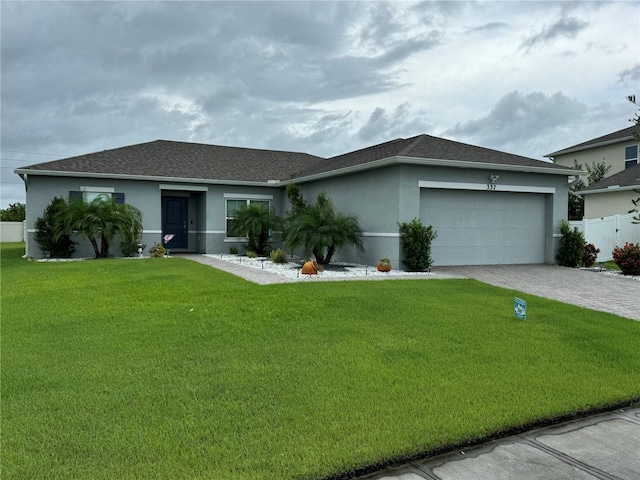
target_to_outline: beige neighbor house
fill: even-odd
[[[560,166],[573,167],[575,161],[582,166],[603,162],[611,167],[606,178],[587,187],[579,193],[583,195],[585,200],[584,219],[590,219],[628,213],[633,207],[631,200],[640,196],[635,190],[640,189],[639,142],[634,135],[639,132],[636,125],[545,155]]]

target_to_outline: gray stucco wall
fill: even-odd
[[[401,181],[401,167],[393,166],[318,181],[299,184],[305,199],[308,203],[314,203],[318,194],[324,191],[331,199],[337,211],[347,214],[355,214],[365,235],[365,256],[353,249],[347,248],[339,250],[333,258],[338,261],[361,263],[373,265],[381,258],[389,258],[394,266],[399,265],[399,251],[397,222],[400,205],[400,194],[403,190],[398,186]]]
[[[566,176],[444,167],[408,165],[396,165],[332,178],[300,183],[304,198],[312,204],[318,193],[325,191],[333,201],[336,209],[342,212],[356,214],[365,236],[366,255],[362,255],[350,248],[345,248],[337,252],[335,260],[373,265],[381,258],[389,257],[395,267],[401,267],[401,254],[397,223],[420,218],[420,181],[486,184],[491,173],[500,174],[499,184],[555,188],[555,194],[547,196],[547,263],[553,263],[559,243],[560,222],[566,217],[567,193],[568,189]],[[162,195],[184,195],[189,197],[189,250],[202,253],[227,253],[231,245],[241,246],[239,242],[226,239],[225,195],[271,196],[271,205],[282,218],[289,207],[285,187],[180,184],[176,182],[95,179],[40,176],[33,175],[28,178],[26,222],[28,231],[27,256],[42,257],[42,253],[33,240],[34,223],[55,195],[68,199],[69,191],[77,191],[84,187],[106,187],[125,194],[125,202],[139,208],[143,215],[143,241],[149,248],[154,242],[162,242]],[[88,242],[83,240],[77,247],[76,257],[89,257],[93,254]],[[112,248],[111,254],[119,254],[119,240]],[[276,240],[274,247],[280,246],[278,232],[273,232]]]
[[[144,228],[143,241],[149,247],[155,242],[161,242],[161,233],[160,190],[157,182],[138,182],[123,180],[99,179],[44,176],[30,175],[28,179],[26,201],[27,243],[27,257],[42,258],[43,253],[33,239],[34,225],[37,218],[42,216],[46,208],[55,196],[61,197],[68,201],[70,191],[80,191],[82,187],[98,187],[113,188],[115,192],[125,193],[125,202],[141,210],[143,214],[143,224]],[[83,238],[74,238],[78,243],[74,257],[93,257],[93,251],[89,243]],[[111,254],[120,254],[119,247],[119,240],[116,239],[110,249]]]
[[[225,195],[233,195],[251,197],[257,196],[271,197],[271,206],[281,218],[284,214],[286,196],[284,187],[242,186],[210,185],[207,194],[206,208],[207,212],[206,218],[207,220],[206,229],[199,230],[200,240],[205,239],[204,250],[208,253],[228,253],[231,246],[236,246],[240,252],[244,251],[242,247],[243,242],[236,241],[225,238],[226,225],[225,208]],[[278,232],[273,232],[274,241],[274,249],[280,246]]]
[[[146,245],[145,256],[153,243],[162,243],[162,196],[185,197],[189,199],[188,216],[188,251],[204,253],[215,253],[228,252],[230,245],[242,246],[240,242],[232,242],[225,239],[225,194],[255,196],[272,196],[271,204],[278,215],[283,215],[285,192],[284,187],[265,187],[183,184],[171,182],[75,178],[67,177],[39,176],[33,175],[28,178],[26,223],[27,221],[27,255],[36,258],[43,258],[43,253],[33,239],[35,220],[41,216],[53,197],[57,196],[68,200],[70,191],[80,191],[82,187],[107,188],[125,194],[125,202],[141,210],[143,217],[143,241]],[[77,243],[74,257],[93,257],[93,251],[88,241],[80,237],[73,237]],[[115,239],[109,251],[113,255],[120,256],[119,239]],[[279,239],[279,235],[274,231],[274,236]]]
[[[333,201],[337,210],[347,213],[356,213],[365,236],[366,255],[362,255],[352,249],[343,249],[336,254],[336,260],[374,265],[381,257],[388,257],[394,266],[401,266],[401,251],[397,224],[420,217],[420,181],[464,183],[485,185],[490,182],[489,175],[499,174],[498,184],[507,185],[554,188],[556,193],[546,195],[547,212],[546,229],[546,263],[554,263],[559,241],[561,220],[566,219],[568,189],[566,176],[522,172],[411,165],[398,165],[347,175],[324,180],[302,183],[301,187],[306,200],[312,203],[319,192],[325,191]]]

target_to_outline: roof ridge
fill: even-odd
[[[586,148],[584,147],[594,147],[602,144],[622,142],[635,134],[634,130],[637,128],[637,124],[621,129],[587,140],[578,143],[561,149],[545,155],[545,157],[551,157],[560,154],[570,153],[576,150],[581,150]]]
[[[326,159],[325,157],[321,157],[307,152],[277,149],[272,149],[253,147],[247,147],[231,145],[224,145],[196,142],[192,142],[177,140],[171,140],[159,139],[157,140],[143,143],[151,143],[162,142],[178,144],[182,144],[196,146],[209,147],[226,148],[244,150],[248,150],[264,152],[285,153],[302,154],[321,159]],[[142,143],[137,145],[142,145]]]
[[[415,148],[421,143],[424,141],[427,136],[426,134],[421,134],[414,137],[412,138],[416,139],[412,142],[405,148],[399,152],[398,152],[397,156],[406,156]],[[412,139],[408,139],[406,140],[410,140]]]

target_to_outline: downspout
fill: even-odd
[[[28,210],[28,202],[26,202],[26,194],[25,197],[25,222],[23,227],[24,229],[25,249],[25,253],[22,258],[29,258],[29,248],[28,227],[27,220],[28,214],[27,216]],[[25,172],[24,174],[17,174],[23,181],[25,185],[25,195],[28,190],[28,176]]]

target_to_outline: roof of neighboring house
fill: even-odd
[[[264,182],[281,179],[296,171],[324,159],[306,153],[253,149],[160,140],[150,142],[129,146],[28,166],[18,170],[58,172],[97,173],[132,176],[168,177],[194,179],[210,179],[253,182]]]
[[[84,175],[167,178],[204,181],[263,183],[271,181],[288,181],[318,176],[330,176],[357,170],[373,168],[395,163],[417,163],[480,167],[481,163],[486,168],[506,167],[563,174],[567,172],[567,168],[543,161],[426,135],[420,135],[406,139],[398,139],[327,159],[303,153],[210,145],[159,140],[38,164],[16,169],[17,173],[78,176]]]
[[[633,139],[634,133],[640,133],[639,127],[635,125],[600,137],[595,138],[555,152],[544,155],[546,157],[553,157],[559,155],[566,154],[601,146],[627,141]]]
[[[353,168],[361,165],[365,166],[377,161],[393,158],[407,158],[424,159],[483,164],[542,168],[552,170],[564,170],[568,168],[547,162],[530,158],[444,139],[423,134],[406,139],[401,138],[352,152],[330,158],[325,161],[316,163],[294,174],[295,177],[303,177]]]
[[[597,182],[589,185],[583,190],[577,193],[601,193],[607,191],[623,190],[640,189],[640,164],[637,164],[618,173]]]

